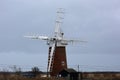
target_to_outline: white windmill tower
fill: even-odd
[[[33,39],[38,39],[47,41],[47,43],[49,47],[48,58],[48,62],[47,71],[50,72],[51,77],[52,76],[56,76],[62,69],[66,69],[67,67],[66,51],[66,45],[68,45],[68,43],[79,42],[83,42],[85,41],[75,40],[69,40],[64,38],[64,34],[61,30],[61,23],[63,22],[61,22],[63,18],[62,17],[63,13],[64,13],[62,8],[60,8],[57,12],[57,17],[56,22],[54,35],[53,37],[43,36],[25,36],[25,37]]]

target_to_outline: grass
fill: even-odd
[[[65,80],[63,78],[59,78],[49,77],[42,77],[38,76],[31,78],[25,77],[18,75],[8,76],[10,75],[2,75],[1,77],[0,75],[0,80]]]

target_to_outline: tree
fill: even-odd
[[[16,73],[14,74],[20,75],[21,71],[21,68],[16,66],[17,65],[14,65],[10,67],[13,71],[14,72]]]
[[[38,67],[34,67],[33,66],[32,71],[35,75],[36,77],[39,73],[39,68]]]

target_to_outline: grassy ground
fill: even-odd
[[[65,80],[62,78],[54,78],[50,77],[52,78],[46,77],[37,77],[31,78],[20,76],[2,76],[1,75],[0,80]]]

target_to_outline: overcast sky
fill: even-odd
[[[65,10],[64,18],[62,26],[62,29],[65,34],[65,37],[75,39],[75,38],[88,41],[88,43],[83,43],[71,44],[67,46],[67,56],[68,66],[77,69],[77,65],[80,65],[80,70],[85,71],[100,71],[98,70],[105,71],[120,71],[120,65],[119,61],[120,57],[120,0],[0,0],[0,69],[3,69],[3,67],[8,67],[13,65],[17,65],[25,69],[25,68],[29,68],[34,66],[38,66],[41,70],[45,70],[47,65],[48,49],[48,45],[47,47],[46,42],[37,40],[30,40],[23,37],[25,35],[39,34],[42,35],[52,36],[54,32],[55,22],[56,16],[56,12],[58,8],[64,8]]]

